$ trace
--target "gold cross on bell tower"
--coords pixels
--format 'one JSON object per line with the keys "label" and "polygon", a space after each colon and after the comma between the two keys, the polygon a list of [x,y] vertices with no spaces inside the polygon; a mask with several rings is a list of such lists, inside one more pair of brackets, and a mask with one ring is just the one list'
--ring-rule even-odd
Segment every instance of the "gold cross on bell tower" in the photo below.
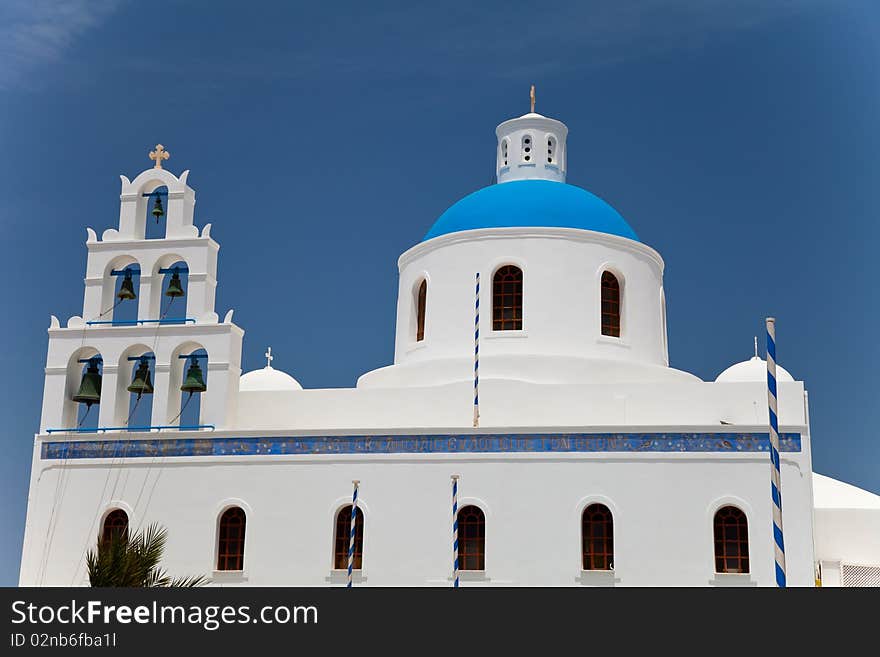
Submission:
{"label": "gold cross on bell tower", "polygon": [[530,112],[533,113],[535,112],[535,104],[536,100],[535,91],[535,86],[536,85],[532,84],[530,90]]}
{"label": "gold cross on bell tower", "polygon": [[162,169],[162,160],[166,160],[170,158],[170,153],[166,151],[162,144],[156,144],[155,149],[148,154],[149,159],[156,161],[154,168]]}

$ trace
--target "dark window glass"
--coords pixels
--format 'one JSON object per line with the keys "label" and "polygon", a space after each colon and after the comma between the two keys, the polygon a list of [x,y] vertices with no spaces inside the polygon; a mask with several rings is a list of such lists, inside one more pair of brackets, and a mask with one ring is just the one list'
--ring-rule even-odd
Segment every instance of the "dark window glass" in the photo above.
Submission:
{"label": "dark window glass", "polygon": [[749,573],[748,537],[747,519],[743,511],[732,506],[725,506],[718,510],[714,518],[715,570],[720,573]]}
{"label": "dark window glass", "polygon": [[[334,546],[334,568],[347,570],[351,527],[352,505],[347,505],[337,513]],[[356,508],[355,535],[353,555],[353,569],[362,569],[363,543],[364,518],[360,508]]]}
{"label": "dark window glass", "polygon": [[427,281],[423,280],[419,287],[417,305],[417,331],[416,340],[421,342],[424,338],[426,305],[427,285]]}
{"label": "dark window glass", "polygon": [[485,570],[485,516],[481,509],[470,504],[460,509],[458,515],[459,565],[461,570]]}
{"label": "dark window glass", "polygon": [[582,562],[584,570],[613,570],[613,520],[610,510],[603,504],[592,504],[584,510],[582,518]]}
{"label": "dark window glass", "polygon": [[236,570],[243,570],[246,521],[245,511],[238,507],[231,507],[222,514],[219,527],[218,562],[217,571]]}
{"label": "dark window glass", "polygon": [[616,337],[620,337],[620,288],[618,280],[614,275],[607,271],[602,274],[601,283],[601,334]]}
{"label": "dark window glass", "polygon": [[129,519],[126,512],[121,509],[115,509],[108,514],[104,521],[102,532],[102,541],[108,541],[113,536],[127,536]]}
{"label": "dark window glass", "polygon": [[507,265],[499,269],[495,274],[493,281],[493,330],[521,330],[523,313],[523,274],[521,269],[512,265]]}

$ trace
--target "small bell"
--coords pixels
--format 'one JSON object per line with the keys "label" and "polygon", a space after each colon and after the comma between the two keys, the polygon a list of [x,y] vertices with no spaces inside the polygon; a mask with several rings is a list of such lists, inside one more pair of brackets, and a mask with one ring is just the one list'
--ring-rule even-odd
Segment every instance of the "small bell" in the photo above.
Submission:
{"label": "small bell", "polygon": [[157,193],[154,198],[154,204],[151,212],[155,219],[158,224],[159,218],[165,214],[164,210],[162,206],[161,198]]}
{"label": "small bell", "polygon": [[131,270],[126,269],[124,278],[121,284],[120,289],[116,296],[121,300],[132,300],[136,298],[136,294],[134,289]]}
{"label": "small bell", "polygon": [[192,356],[189,368],[187,372],[183,385],[181,387],[181,391],[192,393],[199,392],[197,393],[205,392],[207,388],[204,380],[202,371],[200,367],[196,356]]}
{"label": "small bell", "polygon": [[86,372],[83,375],[78,392],[72,397],[72,401],[79,403],[84,403],[89,407],[93,404],[99,404],[101,391],[102,376],[98,371],[96,359],[89,359]]}
{"label": "small bell", "polygon": [[175,268],[166,290],[165,295],[172,298],[185,296],[178,270]]}
{"label": "small bell", "polygon": [[139,397],[144,394],[152,394],[154,391],[151,380],[149,365],[146,359],[141,359],[139,365],[132,382],[127,388],[130,393],[136,393]]}

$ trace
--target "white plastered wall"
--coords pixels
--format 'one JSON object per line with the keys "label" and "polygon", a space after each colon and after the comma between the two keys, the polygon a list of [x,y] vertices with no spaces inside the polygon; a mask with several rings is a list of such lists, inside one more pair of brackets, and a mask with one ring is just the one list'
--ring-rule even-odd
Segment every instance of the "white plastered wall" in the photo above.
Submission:
{"label": "white plastered wall", "polygon": [[[67,585],[84,583],[83,552],[97,534],[100,518],[113,506],[128,505],[133,528],[157,521],[168,527],[170,539],[164,564],[172,574],[214,574],[217,513],[227,499],[240,499],[248,508],[244,573],[216,573],[217,585],[326,585],[342,582],[332,571],[332,518],[339,501],[350,496],[351,479],[361,480],[360,498],[366,509],[363,585],[450,586],[451,570],[450,473],[461,473],[460,499],[479,500],[487,516],[486,571],[468,579],[465,586],[526,585],[574,586],[598,583],[580,570],[579,522],[585,499],[607,499],[614,512],[615,553],[613,578],[599,581],[602,585],[725,586],[774,585],[767,454],[530,454],[341,455],[163,458],[67,462],[65,495],[56,496],[57,462],[35,462],[38,484],[33,488],[21,575],[21,584]],[[813,585],[808,452],[782,455],[788,575],[791,586]],[[713,572],[712,515],[720,503],[737,503],[748,516],[751,574],[719,577]],[[51,518],[54,524],[49,554],[39,552]],[[110,489],[101,491],[109,477]]]}

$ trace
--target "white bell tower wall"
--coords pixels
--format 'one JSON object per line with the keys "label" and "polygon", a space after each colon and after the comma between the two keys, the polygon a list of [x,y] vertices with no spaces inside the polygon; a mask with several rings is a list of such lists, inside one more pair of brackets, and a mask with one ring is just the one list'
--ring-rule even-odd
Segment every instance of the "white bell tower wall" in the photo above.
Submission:
{"label": "white bell tower wall", "polygon": [[[43,406],[40,431],[75,428],[78,404],[71,399],[78,389],[83,365],[77,360],[94,356],[102,358],[102,386],[98,414],[98,430],[125,425],[127,420],[129,392],[134,362],[127,359],[149,353],[154,354],[151,426],[179,423],[180,387],[187,361],[178,357],[202,349],[208,354],[201,362],[208,389],[201,396],[199,424],[222,428],[235,425],[243,332],[232,320],[231,309],[221,321],[215,310],[219,245],[210,235],[211,223],[200,230],[192,223],[196,192],[187,185],[188,170],[179,177],[158,167],[146,170],[131,181],[123,175],[119,226],[105,230],[100,241],[93,229],[87,228],[87,262],[82,316],[72,316],[63,328],[54,315],[50,324]],[[137,266],[141,273],[132,280],[137,298],[121,302],[137,305],[137,320],[113,321],[117,277],[111,272]],[[150,194],[163,185],[168,191],[163,239],[145,239]],[[164,282],[172,274],[159,272],[174,265],[186,267],[179,274],[186,277],[185,297],[172,300],[163,294]],[[184,318],[163,318],[173,307],[178,315],[180,307],[172,304],[185,304]]]}

